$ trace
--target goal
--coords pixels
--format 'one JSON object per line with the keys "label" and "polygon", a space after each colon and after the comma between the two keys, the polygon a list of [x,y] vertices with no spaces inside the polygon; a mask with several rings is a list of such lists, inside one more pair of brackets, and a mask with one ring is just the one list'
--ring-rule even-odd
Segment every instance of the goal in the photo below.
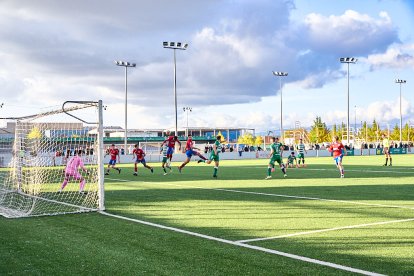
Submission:
{"label": "goal", "polygon": [[[0,215],[10,218],[85,212],[104,210],[103,153],[103,127],[102,102],[70,101],[64,103],[61,109],[40,113],[33,116],[0,118],[0,123],[7,123],[7,130],[0,133]],[[84,163],[86,172],[81,169],[76,177],[69,177],[65,172],[66,163],[72,159],[77,154]],[[66,177],[68,181],[66,185],[62,185]],[[84,183],[80,184],[83,179]]]}

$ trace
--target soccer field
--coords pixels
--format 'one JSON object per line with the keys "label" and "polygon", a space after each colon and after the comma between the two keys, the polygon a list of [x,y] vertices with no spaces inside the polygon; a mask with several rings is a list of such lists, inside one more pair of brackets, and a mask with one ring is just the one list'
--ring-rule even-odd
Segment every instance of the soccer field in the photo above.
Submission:
{"label": "soccer field", "polygon": [[344,157],[345,178],[341,179],[331,158],[306,158],[308,168],[288,169],[286,179],[277,168],[271,180],[265,180],[267,160],[222,161],[217,180],[212,178],[213,166],[192,162],[179,173],[175,166],[171,174],[164,176],[159,164],[155,164],[155,173],[139,166],[139,176],[133,176],[133,165],[122,165],[122,174],[113,171],[105,178],[106,214],[95,213],[19,219],[0,218],[0,274],[116,274],[199,275],[347,275],[355,272],[365,274],[414,275],[414,155],[393,155],[393,167],[382,167],[384,156],[359,157]]}

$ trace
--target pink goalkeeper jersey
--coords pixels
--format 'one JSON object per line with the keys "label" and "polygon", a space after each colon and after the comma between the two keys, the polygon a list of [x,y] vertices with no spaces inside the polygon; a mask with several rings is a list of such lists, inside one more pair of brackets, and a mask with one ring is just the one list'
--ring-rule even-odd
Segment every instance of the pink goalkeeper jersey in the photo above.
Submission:
{"label": "pink goalkeeper jersey", "polygon": [[74,156],[68,161],[65,172],[68,174],[73,174],[78,173],[78,169],[79,167],[82,168],[84,167],[84,164],[82,160],[79,156]]}

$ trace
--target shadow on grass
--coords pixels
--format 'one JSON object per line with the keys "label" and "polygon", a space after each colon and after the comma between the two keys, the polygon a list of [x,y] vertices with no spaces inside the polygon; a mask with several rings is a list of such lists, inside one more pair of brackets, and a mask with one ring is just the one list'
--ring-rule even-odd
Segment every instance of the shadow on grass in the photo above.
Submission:
{"label": "shadow on grass", "polygon": [[[107,207],[109,212],[179,228],[198,233],[235,240],[250,239],[248,229],[223,227],[227,220],[244,220],[250,223],[264,223],[259,220],[279,220],[283,223],[291,211],[291,219],[298,219],[298,224],[286,225],[285,229],[297,232],[306,231],[306,220],[313,219],[327,219],[339,221],[345,217],[350,218],[365,218],[377,221],[410,218],[414,217],[414,212],[410,210],[391,209],[353,205],[344,203],[336,203],[249,194],[244,194],[205,189],[183,188],[169,188],[164,189],[150,185],[140,186],[138,182],[121,183],[121,185],[137,185],[140,190],[119,190],[107,192]],[[404,247],[408,244],[414,244],[414,235],[408,236],[398,236],[398,224],[396,234],[390,238],[392,242],[381,237],[374,237],[363,239],[354,239],[352,235],[342,239],[335,239],[335,234],[328,242],[324,239],[298,239],[291,238],[257,244],[273,249],[376,272],[391,274],[409,274],[414,271],[410,258],[397,254],[391,259],[385,259],[374,249],[385,250],[389,243],[392,247],[387,249],[398,252],[400,247]],[[274,194],[285,194],[299,196],[314,196],[341,200],[414,201],[414,195],[411,194],[414,184],[405,185],[382,185],[324,186],[264,187],[236,188],[241,191]],[[192,225],[197,225],[197,220],[210,220],[209,227],[192,226],[185,222],[192,220]],[[360,254],[357,249],[365,249],[371,247],[372,254],[368,253]],[[301,210],[314,210],[314,215],[304,212],[305,216],[300,215]],[[264,218],[260,216],[272,211],[277,213],[269,214]],[[274,204],[275,209],[268,209],[270,204]],[[250,209],[249,213],[245,213],[246,209]],[[324,224],[319,226],[321,228],[325,228]],[[414,230],[414,225],[410,228]]]}
{"label": "shadow on grass", "polygon": [[[123,167],[122,174],[112,171],[110,175],[106,177],[108,182],[113,181],[110,179],[117,179],[137,181],[154,182],[194,181],[212,180],[213,169],[213,165],[207,165],[201,164],[199,165],[184,167],[181,174],[175,166],[171,174],[165,175],[160,167],[154,167],[154,173],[152,174],[145,168],[139,166],[138,177],[132,176],[133,172],[133,167]],[[352,165],[347,165],[345,168],[345,178],[393,178],[414,177],[414,170],[401,166],[387,167]],[[262,165],[236,166],[223,166],[219,168],[217,181],[224,180],[263,180],[267,174],[267,164]],[[287,169],[288,179],[322,179],[320,180],[332,178],[333,179],[341,177],[339,171],[335,165],[330,166],[314,164],[304,168],[291,168]],[[283,173],[277,166],[272,174],[273,179],[283,178]]]}

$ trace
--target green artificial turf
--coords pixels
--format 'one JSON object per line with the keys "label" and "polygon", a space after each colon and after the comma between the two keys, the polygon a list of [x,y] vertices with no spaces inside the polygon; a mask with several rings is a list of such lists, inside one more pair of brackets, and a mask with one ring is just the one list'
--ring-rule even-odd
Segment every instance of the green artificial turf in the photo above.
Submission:
{"label": "green artificial turf", "polygon": [[[175,165],[171,174],[164,176],[159,164],[155,164],[154,174],[141,166],[138,176],[133,176],[133,165],[122,165],[122,174],[112,171],[105,181],[105,200],[107,212],[131,218],[147,221],[232,241],[271,237],[330,228],[414,218],[414,155],[393,155],[393,167],[382,167],[383,156],[359,157],[344,157],[345,176],[342,180],[331,158],[307,158],[308,167],[289,169],[287,179],[277,168],[271,180],[265,180],[267,160],[247,160],[221,161],[218,180],[212,178],[213,166],[192,162],[179,173]],[[109,217],[96,213],[17,219],[0,218],[0,274],[146,274],[169,275],[339,275],[348,273],[343,271],[267,253]],[[397,275],[414,275],[414,221],[339,230],[260,241],[253,241],[249,244],[379,273]]]}

